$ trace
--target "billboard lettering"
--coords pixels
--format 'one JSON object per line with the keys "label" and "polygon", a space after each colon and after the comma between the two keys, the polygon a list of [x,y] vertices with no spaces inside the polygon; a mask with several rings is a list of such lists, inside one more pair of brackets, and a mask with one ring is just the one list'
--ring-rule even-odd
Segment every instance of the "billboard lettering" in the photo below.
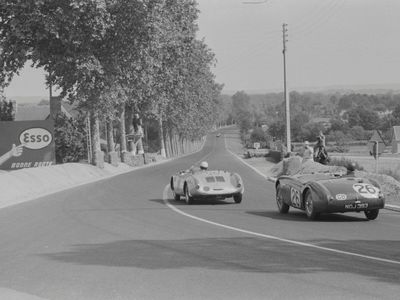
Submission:
{"label": "billboard lettering", "polygon": [[55,164],[54,126],[52,120],[39,121],[8,121],[0,122],[0,169],[7,170],[12,170],[24,168],[29,168],[49,166]]}

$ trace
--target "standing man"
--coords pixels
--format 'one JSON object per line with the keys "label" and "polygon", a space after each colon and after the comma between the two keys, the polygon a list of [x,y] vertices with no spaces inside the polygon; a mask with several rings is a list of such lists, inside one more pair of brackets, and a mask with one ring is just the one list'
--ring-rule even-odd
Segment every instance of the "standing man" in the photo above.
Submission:
{"label": "standing man", "polygon": [[303,159],[303,163],[307,161],[312,161],[314,156],[314,151],[312,147],[310,145],[308,141],[306,141],[304,142]]}

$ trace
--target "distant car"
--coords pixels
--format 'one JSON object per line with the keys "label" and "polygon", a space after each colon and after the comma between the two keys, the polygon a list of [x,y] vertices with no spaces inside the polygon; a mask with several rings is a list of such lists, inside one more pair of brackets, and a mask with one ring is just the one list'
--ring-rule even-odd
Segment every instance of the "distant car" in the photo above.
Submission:
{"label": "distant car", "polygon": [[220,137],[221,135],[221,133],[217,133],[216,136],[216,137]]}
{"label": "distant car", "polygon": [[183,196],[187,204],[192,204],[197,199],[202,199],[206,198],[210,199],[221,200],[227,198],[233,198],[235,203],[241,203],[244,190],[243,182],[239,174],[221,170],[195,170],[191,169],[191,170],[182,171],[177,174],[172,176],[170,182],[170,187],[173,192],[175,201],[178,201]]}
{"label": "distant car", "polygon": [[305,211],[309,219],[315,219],[320,213],[330,213],[363,212],[368,220],[373,220],[377,218],[380,209],[384,208],[385,203],[385,199],[380,186],[376,181],[369,179],[337,174],[320,173],[289,176],[280,176],[276,182],[276,202],[280,213],[288,213],[290,207],[298,208]]}

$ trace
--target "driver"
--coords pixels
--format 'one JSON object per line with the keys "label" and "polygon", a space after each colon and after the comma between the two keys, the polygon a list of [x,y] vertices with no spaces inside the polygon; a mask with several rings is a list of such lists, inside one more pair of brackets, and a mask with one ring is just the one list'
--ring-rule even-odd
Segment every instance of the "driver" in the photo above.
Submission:
{"label": "driver", "polygon": [[208,168],[208,163],[205,161],[204,161],[200,163],[200,170],[207,170]]}
{"label": "driver", "polygon": [[192,166],[190,169],[190,171],[192,174],[197,172],[204,171],[208,169],[208,163],[205,161],[204,161],[200,163],[199,167]]}

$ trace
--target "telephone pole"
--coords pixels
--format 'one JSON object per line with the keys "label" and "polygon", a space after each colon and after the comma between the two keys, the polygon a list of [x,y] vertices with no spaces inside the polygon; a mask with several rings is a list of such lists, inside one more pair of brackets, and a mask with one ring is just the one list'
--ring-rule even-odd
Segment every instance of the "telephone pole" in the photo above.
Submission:
{"label": "telephone pole", "polygon": [[286,55],[287,47],[286,49],[287,35],[287,24],[284,23],[282,32],[283,32],[283,49],[282,53],[283,53],[284,74],[284,95],[286,111],[285,110],[286,120],[286,141],[287,151],[291,153],[291,141],[290,120],[290,101],[287,89],[286,72]]}

